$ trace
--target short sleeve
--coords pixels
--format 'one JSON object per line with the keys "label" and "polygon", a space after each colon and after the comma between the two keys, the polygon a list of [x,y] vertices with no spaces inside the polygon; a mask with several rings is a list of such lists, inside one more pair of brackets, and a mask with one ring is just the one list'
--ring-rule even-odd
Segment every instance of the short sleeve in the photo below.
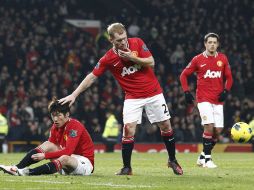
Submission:
{"label": "short sleeve", "polygon": [[107,69],[106,63],[106,59],[104,55],[98,62],[94,68],[92,72],[96,77],[97,75],[97,77],[103,74]]}
{"label": "short sleeve", "polygon": [[146,58],[152,56],[152,54],[151,53],[142,39],[138,38],[138,43],[140,48],[139,49],[140,53],[139,51],[139,57],[144,58]]}

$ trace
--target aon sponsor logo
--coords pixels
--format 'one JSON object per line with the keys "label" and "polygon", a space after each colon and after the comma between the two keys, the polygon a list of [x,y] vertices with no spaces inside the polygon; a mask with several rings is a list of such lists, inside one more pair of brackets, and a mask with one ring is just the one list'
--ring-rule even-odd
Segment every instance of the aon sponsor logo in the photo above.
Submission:
{"label": "aon sponsor logo", "polygon": [[221,76],[221,71],[213,71],[207,70],[204,76],[204,78],[220,78]]}
{"label": "aon sponsor logo", "polygon": [[123,67],[121,75],[122,75],[123,78],[125,75],[129,75],[132,74],[141,69],[141,66],[137,64],[134,65],[129,67]]}

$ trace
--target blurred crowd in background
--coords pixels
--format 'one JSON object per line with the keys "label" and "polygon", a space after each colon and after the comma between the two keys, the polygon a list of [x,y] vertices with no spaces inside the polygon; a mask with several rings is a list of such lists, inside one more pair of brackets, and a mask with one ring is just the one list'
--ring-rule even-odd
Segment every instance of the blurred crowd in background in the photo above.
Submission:
{"label": "blurred crowd in background", "polygon": [[[206,33],[211,32],[219,33],[221,40],[220,50],[228,56],[234,81],[232,89],[225,103],[225,129],[220,141],[228,142],[229,130],[233,123],[240,121],[249,122],[254,119],[254,79],[253,75],[254,47],[254,2],[250,0],[193,0],[169,0],[109,1],[95,0],[91,1],[73,0],[68,1],[52,0],[2,0],[0,10],[0,112],[7,118],[9,129],[7,140],[45,140],[49,134],[49,129],[52,123],[47,108],[49,100],[54,96],[61,98],[72,92],[86,75],[91,72],[99,59],[111,46],[105,34],[106,26],[113,22],[122,22],[127,28],[129,36],[141,37],[146,43],[156,60],[155,72],[164,90],[165,97],[172,116],[171,120],[178,143],[185,142],[201,142],[203,131],[197,108],[187,105],[184,100],[184,94],[179,83],[179,75],[194,55],[198,54],[203,51],[203,38]],[[110,74],[106,73],[88,90],[79,97],[71,109],[73,117],[78,119],[84,123],[95,142],[101,142],[106,119],[106,111],[113,110],[118,121],[122,123],[122,109],[124,96],[119,86]],[[142,126],[137,129],[136,142],[161,142],[160,132],[155,125],[151,125],[144,114]],[[83,30],[70,25],[63,20],[67,18],[100,20],[102,24],[102,31],[96,38]],[[195,76],[192,76],[189,81],[192,93],[195,94]]]}

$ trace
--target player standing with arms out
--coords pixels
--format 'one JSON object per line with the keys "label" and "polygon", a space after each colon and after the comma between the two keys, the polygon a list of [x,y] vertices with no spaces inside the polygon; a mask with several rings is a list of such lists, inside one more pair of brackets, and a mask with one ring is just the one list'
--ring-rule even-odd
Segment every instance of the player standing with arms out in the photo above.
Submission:
{"label": "player standing with arms out", "polygon": [[[70,109],[68,103],[62,105],[54,98],[49,104],[48,109],[52,119],[54,123],[52,126],[49,139],[45,142],[36,148],[27,153],[25,157],[15,166],[8,166],[0,165],[0,169],[9,174],[14,175],[19,175],[23,176],[28,175],[35,175],[52,174],[58,172],[62,174],[79,175],[89,175],[93,172],[94,166],[94,146],[91,138],[84,126],[78,121],[69,117],[70,115]],[[45,164],[38,167],[32,169],[26,168],[26,167],[45,159],[51,159],[51,162]]]}
{"label": "player standing with arms out", "polygon": [[132,151],[134,146],[134,138],[136,127],[136,125],[141,123],[142,112],[144,108],[151,123],[157,123],[161,131],[162,137],[169,155],[168,166],[171,167],[176,175],[182,175],[183,171],[181,167],[178,163],[175,157],[175,142],[172,128],[170,122],[170,115],[159,83],[153,71],[154,64],[154,58],[143,41],[139,38],[127,38],[126,28],[120,23],[113,23],[106,29],[109,35],[109,39],[113,46],[99,61],[93,71],[85,77],[85,78],[74,92],[70,95],[59,100],[63,103],[70,102],[70,106],[79,94],[84,91],[101,75],[108,69],[121,86],[125,93],[125,98],[123,112],[123,117],[124,123],[122,143],[122,150],[123,168],[116,175],[132,175],[131,160]]}
{"label": "player standing with arms out", "polygon": [[214,163],[211,158],[211,152],[216,143],[221,132],[224,126],[223,102],[226,99],[228,92],[231,88],[233,82],[232,77],[230,66],[227,57],[222,53],[216,51],[219,46],[219,36],[214,33],[208,33],[204,38],[205,51],[199,55],[195,56],[181,74],[180,79],[183,90],[184,90],[186,102],[193,105],[194,98],[189,90],[187,79],[188,76],[195,72],[197,73],[197,87],[196,94],[197,104],[204,129],[203,138],[203,151],[199,157],[197,161],[197,165],[209,168],[215,168],[217,167]]}

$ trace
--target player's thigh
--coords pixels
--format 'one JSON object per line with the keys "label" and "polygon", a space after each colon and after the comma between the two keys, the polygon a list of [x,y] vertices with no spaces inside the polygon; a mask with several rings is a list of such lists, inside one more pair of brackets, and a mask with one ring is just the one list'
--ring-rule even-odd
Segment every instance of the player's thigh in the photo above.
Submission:
{"label": "player's thigh", "polygon": [[202,102],[197,104],[199,111],[201,119],[201,121],[202,125],[209,124],[214,124],[215,122],[214,114],[213,105],[211,103],[207,102]]}
{"label": "player's thigh", "polygon": [[223,128],[224,126],[224,116],[223,109],[223,105],[213,105],[214,109],[215,126],[217,128]]}
{"label": "player's thigh", "polygon": [[63,163],[63,171],[65,172],[61,172],[62,174],[79,175],[91,175],[92,171],[93,171],[93,167],[89,159],[83,156],[73,154],[70,156],[68,156],[68,161],[67,159],[65,163]]}
{"label": "player's thigh", "polygon": [[124,124],[137,122],[139,124],[141,123],[142,113],[144,105],[145,105],[146,99],[128,99],[124,101],[123,114],[123,120]]}
{"label": "player's thigh", "polygon": [[44,152],[51,152],[59,150],[59,147],[53,143],[48,141],[45,141],[45,142],[38,146],[38,148],[42,150]]}
{"label": "player's thigh", "polygon": [[163,94],[159,94],[159,95],[154,96],[150,98],[149,99],[146,104],[145,106],[145,110],[148,118],[151,123],[156,123],[168,120],[171,116],[170,115],[169,110],[164,97]]}

